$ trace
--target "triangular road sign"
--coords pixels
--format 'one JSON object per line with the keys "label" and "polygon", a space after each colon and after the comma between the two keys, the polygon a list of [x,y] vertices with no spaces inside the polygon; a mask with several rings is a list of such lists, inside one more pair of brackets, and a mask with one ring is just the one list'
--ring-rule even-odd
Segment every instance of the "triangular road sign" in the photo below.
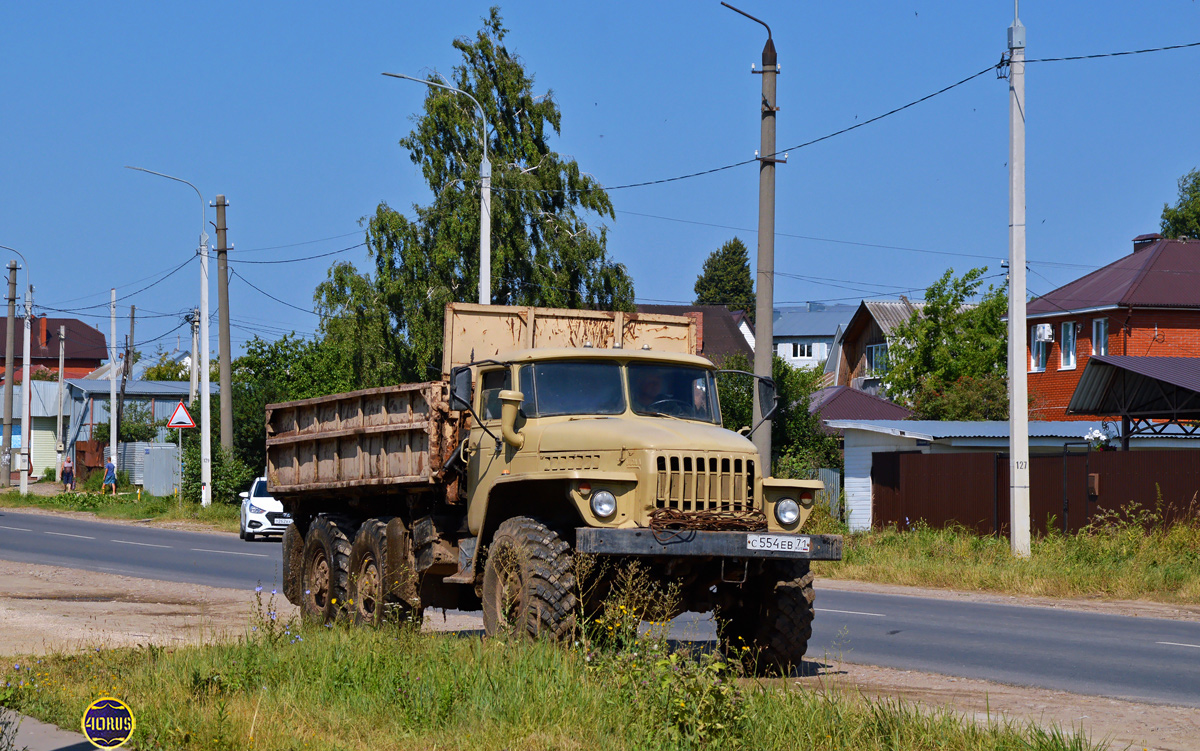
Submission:
{"label": "triangular road sign", "polygon": [[167,428],[195,428],[196,425],[182,401],[180,401],[167,424]]}

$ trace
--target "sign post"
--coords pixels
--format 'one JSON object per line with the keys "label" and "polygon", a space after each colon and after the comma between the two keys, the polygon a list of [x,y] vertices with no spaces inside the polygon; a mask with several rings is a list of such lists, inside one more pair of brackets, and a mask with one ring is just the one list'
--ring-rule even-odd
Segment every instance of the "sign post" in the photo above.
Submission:
{"label": "sign post", "polygon": [[177,429],[179,454],[178,458],[176,491],[180,507],[182,507],[182,482],[183,464],[182,441],[182,430],[186,428],[196,428],[195,423],[183,402],[180,400],[166,427]]}

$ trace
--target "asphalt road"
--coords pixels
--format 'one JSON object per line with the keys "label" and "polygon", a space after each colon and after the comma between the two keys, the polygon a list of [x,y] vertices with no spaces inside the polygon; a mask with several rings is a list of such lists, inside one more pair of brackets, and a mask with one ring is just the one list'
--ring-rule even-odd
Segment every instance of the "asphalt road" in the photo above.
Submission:
{"label": "asphalt road", "polygon": [[[844,661],[1127,699],[1200,707],[1200,623],[1109,615],[1048,608],[988,604],[897,595],[822,590],[818,581],[814,633],[808,651],[809,670]],[[12,512],[0,508],[0,558],[122,574],[131,576],[251,590],[255,585],[279,586],[280,550],[278,542],[242,542],[233,534],[195,533]],[[673,637],[706,641],[715,638],[711,619],[687,614],[674,622]]]}

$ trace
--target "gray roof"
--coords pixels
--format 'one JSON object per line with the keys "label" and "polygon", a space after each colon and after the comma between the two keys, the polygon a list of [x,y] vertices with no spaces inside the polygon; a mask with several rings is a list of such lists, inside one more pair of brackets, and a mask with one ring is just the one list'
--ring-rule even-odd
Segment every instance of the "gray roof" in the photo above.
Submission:
{"label": "gray roof", "polygon": [[839,304],[826,306],[820,310],[810,310],[806,307],[794,308],[782,308],[775,310],[773,329],[773,337],[833,337],[839,327],[849,321],[858,307],[854,305]]}
{"label": "gray roof", "polygon": [[[155,381],[131,380],[126,383],[125,396],[150,397],[185,397],[189,394],[190,386],[189,381]],[[87,395],[98,394],[103,396],[109,394],[110,390],[109,380],[73,379],[67,379],[67,384],[73,389]],[[219,394],[219,383],[209,383],[210,394]],[[117,389],[119,393],[121,387],[118,381]]]}
{"label": "gray roof", "polygon": [[890,336],[898,326],[908,321],[914,311],[918,311],[924,307],[924,302],[869,300],[864,300],[863,304],[871,314],[879,325],[885,336]]}
{"label": "gray roof", "polygon": [[[926,440],[946,438],[1008,438],[1010,424],[1006,421],[944,421],[922,420],[830,420],[825,423],[836,430],[858,429]],[[1082,439],[1083,435],[1091,429],[1102,429],[1100,421],[1030,421],[1028,430],[1030,438],[1047,437],[1055,438],[1066,437]]]}
{"label": "gray roof", "polygon": [[1068,406],[1068,413],[1099,416],[1118,415],[1144,419],[1194,419],[1200,416],[1200,357],[1173,357],[1098,355],[1090,358]]}

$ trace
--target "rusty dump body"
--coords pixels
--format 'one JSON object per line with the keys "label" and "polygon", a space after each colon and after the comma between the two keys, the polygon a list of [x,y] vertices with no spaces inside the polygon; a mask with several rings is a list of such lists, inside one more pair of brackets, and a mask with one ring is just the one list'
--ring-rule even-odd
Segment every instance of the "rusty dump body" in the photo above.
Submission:
{"label": "rusty dump body", "polygon": [[[652,560],[651,576],[681,584],[678,609],[737,613],[732,633],[766,646],[776,664],[797,663],[812,629],[812,577],[808,561],[841,559],[841,537],[801,534],[821,482],[773,478],[749,439],[722,426],[716,366],[700,355],[696,319],[683,316],[450,304],[445,315],[443,378],[270,405],[266,408],[267,488],[293,517],[283,540],[284,593],[310,618],[336,619],[350,602],[356,620],[378,622],[390,607],[412,614],[427,606],[483,610],[486,633],[516,629],[567,639],[577,610],[595,609],[574,582],[573,555]],[[773,382],[760,380],[758,399],[773,403]]]}

